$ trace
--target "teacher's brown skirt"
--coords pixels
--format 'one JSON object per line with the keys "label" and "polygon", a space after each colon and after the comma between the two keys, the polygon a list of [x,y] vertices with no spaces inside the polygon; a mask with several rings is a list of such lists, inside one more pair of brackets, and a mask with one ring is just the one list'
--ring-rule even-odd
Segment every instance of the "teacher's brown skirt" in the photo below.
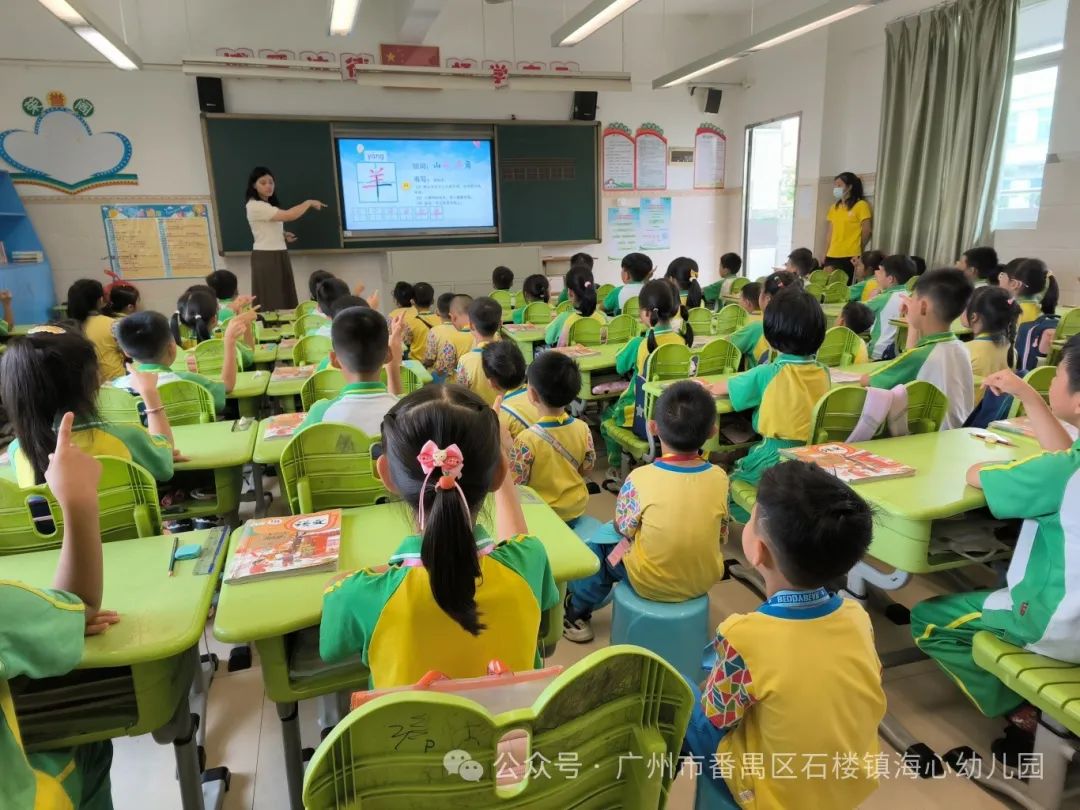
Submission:
{"label": "teacher's brown skirt", "polygon": [[271,251],[254,250],[251,254],[252,294],[257,298],[255,302],[264,312],[281,309],[294,309],[298,303],[294,278],[289,255],[287,250]]}

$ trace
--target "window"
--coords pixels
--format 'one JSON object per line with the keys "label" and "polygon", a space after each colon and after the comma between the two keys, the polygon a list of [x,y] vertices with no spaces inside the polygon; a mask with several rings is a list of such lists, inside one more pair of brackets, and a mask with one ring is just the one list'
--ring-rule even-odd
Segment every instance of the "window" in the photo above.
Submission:
{"label": "window", "polygon": [[744,202],[743,255],[745,259],[744,274],[751,279],[769,275],[774,267],[783,265],[792,248],[792,243],[800,122],[800,116],[796,115],[747,127],[746,134],[746,169]]}
{"label": "window", "polygon": [[996,198],[993,222],[994,229],[1035,228],[1037,223],[1058,73],[1064,44],[1064,31],[1068,0],[1029,0],[1021,5],[1018,17],[1016,56],[1010,95],[1004,148]]}

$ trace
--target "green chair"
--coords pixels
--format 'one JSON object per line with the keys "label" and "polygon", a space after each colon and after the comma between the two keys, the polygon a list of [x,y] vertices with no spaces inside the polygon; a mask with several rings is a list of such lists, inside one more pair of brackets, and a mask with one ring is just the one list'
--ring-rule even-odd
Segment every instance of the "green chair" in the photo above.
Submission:
{"label": "green chair", "polygon": [[322,399],[331,399],[337,396],[346,384],[343,373],[339,369],[331,367],[317,372],[307,379],[302,386],[300,393],[303,409],[308,412],[314,403]]}
{"label": "green chair", "polygon": [[524,323],[540,326],[550,323],[554,316],[552,307],[549,304],[542,301],[535,301],[530,303],[524,308],[523,319]]}
{"label": "green chair", "polygon": [[[595,651],[554,678],[532,704],[497,714],[463,695],[413,689],[383,695],[358,708],[337,725],[313,755],[304,777],[303,804],[309,810],[379,807],[526,810],[608,808],[651,810],[667,806],[675,769],[654,764],[677,760],[693,706],[692,691],[679,673],[655,654],[636,646],[618,645]],[[444,761],[451,752],[458,752],[474,771],[466,779],[449,775]],[[423,720],[424,733],[399,736],[388,732],[418,718]],[[515,784],[500,784],[514,761],[527,775]],[[508,739],[525,737],[519,763],[510,751]]]}
{"label": "green chair", "polygon": [[830,280],[831,270],[822,268],[811,272],[807,279],[807,286],[818,286],[823,287],[827,285]]}
{"label": "green chair", "polygon": [[628,342],[631,338],[637,334],[638,321],[629,315],[619,315],[610,319],[607,324],[607,343],[615,344]]}
{"label": "green chair", "polygon": [[606,325],[590,317],[583,317],[573,323],[570,327],[567,341],[569,345],[581,344],[587,346],[597,346],[606,343]]}
{"label": "green chair", "polygon": [[646,381],[684,379],[688,378],[692,352],[689,347],[678,343],[667,343],[657,347],[646,359],[643,376]]}
{"label": "green chair", "polygon": [[730,294],[735,295],[739,294],[741,291],[750,281],[747,277],[742,276],[735,279],[730,286]]}
{"label": "green chair", "polygon": [[162,519],[159,505],[156,481],[144,468],[128,460],[109,456],[98,456],[103,468],[98,488],[101,537],[103,542],[157,536],[162,533]]}
{"label": "green chair", "polygon": [[854,429],[860,419],[866,397],[866,389],[860,386],[848,385],[831,388],[818,402],[812,412],[809,436],[809,444],[819,444],[833,442],[845,442]]}
{"label": "green chair", "polygon": [[493,290],[488,296],[500,304],[502,311],[504,320],[508,320],[512,311],[515,296],[509,290]]}
{"label": "green chair", "polygon": [[293,321],[297,321],[306,315],[316,312],[317,306],[317,302],[313,300],[302,301],[296,308]]}
{"label": "green chair", "polygon": [[294,329],[294,333],[297,338],[302,338],[307,335],[314,333],[320,328],[328,325],[330,321],[317,312],[312,312],[297,319]]}
{"label": "green chair", "polygon": [[730,494],[732,501],[748,512],[752,512],[753,508],[756,503],[756,497],[757,487],[752,483],[740,480],[731,481]]}
{"label": "green chair", "polygon": [[[1024,378],[1026,382],[1034,388],[1047,403],[1049,402],[1049,389],[1057,370],[1057,366],[1039,366],[1028,373]],[[1014,397],[1008,414],[1009,418],[1024,416],[1026,412],[1020,399]]]}
{"label": "green chair", "polygon": [[1076,334],[1080,333],[1080,306],[1068,311],[1061,319],[1055,331],[1054,337],[1055,341],[1064,341]]}
{"label": "green chair", "polygon": [[839,367],[852,365],[862,341],[858,335],[846,327],[840,326],[828,329],[823,342],[817,353],[817,360],[824,365],[830,367]]}
{"label": "green chair", "polygon": [[831,282],[825,286],[823,296],[823,302],[827,304],[846,303],[848,299],[849,289],[846,281],[841,281]]}
{"label": "green chair", "polygon": [[101,387],[98,392],[96,403],[97,412],[102,421],[114,424],[142,425],[138,408],[139,398],[127,390],[107,384]]}
{"label": "green chair", "polygon": [[389,494],[375,473],[371,450],[378,437],[370,437],[350,425],[325,422],[311,426],[294,435],[283,450],[279,466],[281,486],[292,515],[304,514],[326,509],[368,506],[389,499]]}
{"label": "green chair", "polygon": [[626,300],[621,309],[621,314],[627,314],[636,320],[637,320],[640,311],[639,296],[631,296]]}
{"label": "green chair", "polygon": [[325,336],[309,334],[299,339],[292,349],[293,364],[297,366],[315,364],[319,363],[328,356],[332,346],[331,338]]}
{"label": "green chair", "polygon": [[714,317],[714,313],[710,310],[704,307],[696,307],[688,311],[688,321],[695,335],[703,335],[712,334],[714,329],[713,321]]}
{"label": "green chair", "polygon": [[834,269],[828,276],[827,283],[829,284],[842,283],[846,288],[849,284],[849,278],[846,272],[841,269]]}
{"label": "green chair", "polygon": [[808,283],[805,288],[807,292],[808,292],[820,301],[824,298],[826,287],[827,285],[823,282],[816,282],[818,283],[812,282]]}
{"label": "green chair", "polygon": [[[59,547],[62,537],[59,508],[44,485],[27,489],[21,489],[12,481],[0,478],[0,556],[22,553]],[[48,503],[52,514],[52,533],[42,533],[36,526],[27,501],[32,498],[43,499]],[[40,525],[46,525],[48,521],[42,521]]]}
{"label": "green chair", "polygon": [[[197,372],[207,377],[216,378],[220,376],[223,368],[225,342],[220,338],[214,338],[200,342],[192,351],[194,355]],[[237,369],[242,368],[242,357],[239,347],[237,347]]]}
{"label": "green chair", "polygon": [[750,316],[740,305],[732,303],[723,306],[715,316],[714,325],[714,333],[721,336],[731,335],[744,325]]}
{"label": "green chair", "polygon": [[178,379],[160,383],[158,389],[170,426],[205,424],[213,423],[216,418],[215,403],[209,390],[197,383],[182,379]]}
{"label": "green chair", "polygon": [[[402,365],[400,369],[400,373],[402,389],[401,395],[405,396],[421,388],[423,384],[414,371],[407,365]],[[383,372],[385,377],[385,366]]]}
{"label": "green chair", "polygon": [[728,340],[719,337],[711,340],[701,348],[697,355],[698,360],[696,372],[696,376],[703,376],[725,374],[733,374],[738,371],[742,355],[738,348]]}
{"label": "green chair", "polygon": [[945,394],[933,384],[927,381],[914,381],[905,385],[908,393],[908,427],[909,433],[916,434],[938,432],[945,418],[948,407],[948,400]]}
{"label": "green chair", "polygon": [[918,282],[919,276],[913,276],[906,282],[905,287],[909,292],[914,290],[916,283]]}
{"label": "green chair", "polygon": [[573,309],[573,304],[568,300],[557,305],[555,309],[556,314],[561,314],[567,312],[571,312]]}
{"label": "green chair", "polygon": [[599,306],[601,306],[608,295],[615,289],[615,285],[608,283],[600,285],[597,289],[597,301]]}

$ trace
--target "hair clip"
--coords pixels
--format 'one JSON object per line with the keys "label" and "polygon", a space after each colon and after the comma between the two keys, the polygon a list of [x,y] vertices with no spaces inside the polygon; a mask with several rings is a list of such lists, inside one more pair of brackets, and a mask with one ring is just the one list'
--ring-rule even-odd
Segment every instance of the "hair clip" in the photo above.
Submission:
{"label": "hair clip", "polygon": [[699,276],[699,271],[693,270],[691,271],[690,272],[690,276],[689,276],[691,280],[697,280]]}
{"label": "hair clip", "polygon": [[437,481],[435,487],[442,490],[457,489],[466,513],[471,521],[471,514],[465,494],[458,482],[463,470],[463,456],[457,444],[451,444],[446,449],[439,448],[435,442],[427,440],[416,458],[425,476],[420,493],[418,515],[419,529],[423,532],[426,526],[426,516],[424,504],[424,493],[435,469],[440,468],[442,473]]}
{"label": "hair clip", "polygon": [[61,327],[49,324],[32,327],[32,328],[27,331],[27,335],[45,334],[62,335],[68,333]]}

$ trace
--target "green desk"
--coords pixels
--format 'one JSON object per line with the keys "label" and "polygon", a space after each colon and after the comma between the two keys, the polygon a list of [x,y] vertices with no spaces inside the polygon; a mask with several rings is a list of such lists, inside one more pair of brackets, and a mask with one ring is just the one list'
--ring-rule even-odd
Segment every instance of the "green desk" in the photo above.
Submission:
{"label": "green desk", "polygon": [[[267,696],[276,703],[282,726],[288,789],[292,808],[300,810],[303,774],[296,701],[341,691],[368,688],[368,670],[358,663],[327,668],[315,674],[295,677],[289,674],[291,633],[320,624],[323,591],[332,575],[324,572],[222,586],[214,627],[215,638],[228,643],[254,642],[259,654]],[[346,570],[385,564],[405,536],[415,532],[407,508],[395,503],[344,510],[339,569]],[[559,584],[591,574],[597,569],[597,560],[572,530],[529,490],[523,491],[523,508],[530,531],[540,539],[547,550],[554,579]],[[562,602],[544,616],[541,629],[547,642],[562,635]],[[230,544],[230,559],[240,533],[236,531]],[[490,529],[493,509],[482,522]]]}
{"label": "green desk", "polygon": [[290,323],[283,323],[274,328],[267,327],[261,324],[256,324],[254,332],[256,343],[262,343],[277,342],[284,338],[294,336],[294,325]]}
{"label": "green desk", "polygon": [[272,366],[278,357],[278,345],[271,343],[264,343],[262,344],[257,344],[253,352],[253,363],[257,366]]}
{"label": "green desk", "polygon": [[593,393],[593,387],[601,380],[595,380],[594,376],[602,377],[606,375],[615,378],[615,361],[618,354],[628,344],[624,343],[615,343],[589,347],[599,353],[586,357],[576,358],[582,377],[582,382],[579,399],[588,402],[615,398],[618,394],[604,394],[598,395]]}
{"label": "green desk", "polygon": [[501,334],[506,338],[512,340],[516,343],[524,356],[527,362],[531,361],[535,354],[536,344],[544,342],[546,329],[542,326],[536,326],[530,329],[510,330],[504,327]]}
{"label": "green desk", "polygon": [[238,372],[233,390],[226,395],[228,399],[233,399],[237,400],[240,415],[253,418],[257,415],[261,399],[266,392],[270,378],[270,372],[262,370],[247,372]]}
{"label": "green desk", "polygon": [[[218,556],[211,575],[194,575],[195,561],[177,561],[173,578],[168,576],[168,563],[174,537],[161,536],[104,543],[104,608],[118,611],[122,620],[104,634],[87,638],[79,674],[33,681],[30,689],[16,693],[15,702],[23,737],[29,751],[65,747],[118,737],[153,733],[158,743],[174,745],[183,810],[201,810],[218,802],[207,801],[221,785],[202,785],[195,730],[188,698],[199,663],[198,642],[203,632],[225,554]],[[3,558],[4,577],[39,587],[50,587],[60,554],[59,548]],[[217,540],[218,530],[183,533],[179,543],[206,544]],[[201,696],[205,696],[205,684],[200,682]]]}
{"label": "green desk", "polygon": [[277,344],[276,361],[283,362],[292,363],[293,355],[293,349],[297,343],[296,339],[291,338],[284,340]]}
{"label": "green desk", "polygon": [[247,430],[237,431],[232,429],[237,422],[228,421],[197,425],[178,426],[173,428],[176,449],[190,460],[175,464],[175,471],[213,471],[217,496],[213,501],[190,501],[174,511],[164,509],[163,516],[171,520],[216,515],[226,516],[231,525],[237,525],[244,466],[251,462],[257,433],[257,423],[249,420]]}

